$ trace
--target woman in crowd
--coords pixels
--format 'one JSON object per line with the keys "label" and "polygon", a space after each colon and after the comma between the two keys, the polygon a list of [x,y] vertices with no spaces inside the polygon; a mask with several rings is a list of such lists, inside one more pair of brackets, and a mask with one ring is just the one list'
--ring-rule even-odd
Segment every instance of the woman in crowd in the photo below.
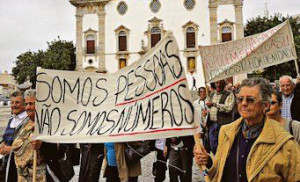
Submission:
{"label": "woman in crowd", "polygon": [[136,182],[138,181],[138,176],[141,175],[141,162],[139,161],[135,163],[131,164],[126,162],[125,155],[125,148],[127,144],[125,143],[105,143],[105,157],[104,164],[106,165],[104,169],[104,177],[106,177],[106,181],[109,182],[117,182],[121,181]]}
{"label": "woman in crowd", "polygon": [[296,141],[300,144],[300,122],[295,120],[288,120],[282,117],[281,114],[280,110],[282,106],[282,97],[280,93],[278,91],[274,90],[272,94],[271,101],[270,111],[266,113],[268,117],[277,121],[284,127],[286,131],[290,132],[294,137]]}

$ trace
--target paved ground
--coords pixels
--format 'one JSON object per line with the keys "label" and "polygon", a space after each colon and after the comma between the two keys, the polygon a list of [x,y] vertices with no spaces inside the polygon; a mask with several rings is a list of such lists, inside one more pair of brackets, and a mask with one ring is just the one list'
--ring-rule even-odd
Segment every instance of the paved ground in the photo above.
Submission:
{"label": "paved ground", "polygon": [[[142,175],[140,176],[139,177],[138,181],[141,182],[152,182],[154,181],[154,177],[152,174],[152,164],[155,160],[155,152],[151,153],[142,159]],[[200,175],[199,167],[195,164],[193,166],[193,178],[192,182],[197,182],[204,181],[204,178],[201,178]],[[73,179],[70,181],[74,182],[78,181],[79,167],[75,167],[75,175]],[[168,182],[169,180],[169,173],[167,170],[166,174],[166,178],[165,182]],[[105,182],[105,178],[101,177],[103,173],[101,172],[100,182]]]}
{"label": "paved ground", "polygon": [[2,135],[6,127],[8,121],[11,115],[10,112],[10,106],[0,106],[0,136],[2,139]]}
{"label": "paved ground", "polygon": [[[151,153],[142,159],[142,175],[140,176],[138,181],[141,182],[152,182],[154,181],[154,177],[152,174],[152,165],[155,160],[155,152]],[[204,178],[200,177],[200,173],[199,168],[194,162],[193,169],[193,178],[192,182],[197,182],[204,181]],[[76,173],[74,177],[71,181],[74,182],[78,181],[79,167],[77,167],[79,166],[75,167],[75,173]],[[168,182],[169,180],[169,173],[167,170],[166,174],[166,178],[165,182]],[[103,173],[101,172],[100,182],[105,182],[105,178],[101,177]]]}
{"label": "paved ground", "polygon": [[[152,165],[155,160],[155,152],[151,153],[142,159],[142,174],[139,178],[139,182],[150,182],[154,181],[154,178],[152,174]],[[0,106],[0,136],[2,136],[2,134],[4,131],[7,124],[8,120],[10,116],[10,107],[8,106]],[[202,180],[204,181],[203,178],[200,177],[200,172],[198,166],[194,164],[193,167],[193,182],[198,182]],[[75,174],[74,178],[70,181],[74,182],[78,181],[79,170],[79,166],[76,166],[75,169]],[[166,174],[167,177],[165,181],[168,182],[169,180],[169,174],[167,170]],[[104,182],[105,180],[105,178],[101,177],[100,177],[100,182]],[[102,176],[103,173],[101,171],[101,176]]]}

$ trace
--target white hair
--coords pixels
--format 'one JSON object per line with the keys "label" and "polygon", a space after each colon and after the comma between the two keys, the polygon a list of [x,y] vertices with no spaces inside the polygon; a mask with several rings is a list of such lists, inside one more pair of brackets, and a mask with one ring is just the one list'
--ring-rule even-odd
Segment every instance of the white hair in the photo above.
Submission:
{"label": "white hair", "polygon": [[28,90],[26,90],[24,94],[24,97],[25,99],[31,97],[36,97],[36,90],[30,89]]}
{"label": "white hair", "polygon": [[292,77],[287,75],[284,75],[280,77],[279,82],[280,83],[283,79],[287,79],[291,82],[290,83],[294,85],[294,83]]}

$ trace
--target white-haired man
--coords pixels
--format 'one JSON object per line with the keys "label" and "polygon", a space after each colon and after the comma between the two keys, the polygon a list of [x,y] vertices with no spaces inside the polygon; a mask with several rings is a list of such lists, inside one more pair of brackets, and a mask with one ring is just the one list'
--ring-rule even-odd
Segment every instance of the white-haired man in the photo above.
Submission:
{"label": "white-haired man", "polygon": [[285,76],[280,77],[279,84],[280,84],[280,88],[282,93],[282,108],[281,113],[282,117],[287,119],[290,120],[292,119],[291,110],[291,105],[293,101],[294,97],[294,91],[295,85],[292,79],[292,77],[284,75]]}

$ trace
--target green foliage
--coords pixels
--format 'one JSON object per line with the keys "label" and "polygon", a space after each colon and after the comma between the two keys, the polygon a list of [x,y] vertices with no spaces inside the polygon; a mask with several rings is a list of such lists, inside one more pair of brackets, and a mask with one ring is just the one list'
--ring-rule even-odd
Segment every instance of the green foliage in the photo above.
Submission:
{"label": "green foliage", "polygon": [[[294,38],[295,45],[296,47],[297,56],[299,59],[300,53],[300,20],[299,18],[297,19],[289,17],[283,17],[279,14],[275,14],[275,15],[270,17],[270,18],[265,17],[261,17],[259,16],[253,19],[248,20],[246,26],[244,30],[245,34],[245,36],[248,36],[266,31],[277,25],[282,23],[283,22],[287,19],[289,19],[291,25]],[[277,65],[271,66],[267,68],[265,68],[265,70],[262,74],[262,76],[270,80],[271,81],[278,80],[280,76],[285,75],[289,75],[293,77],[296,77],[297,73],[296,74],[295,63],[294,61],[291,61]],[[300,66],[300,63],[298,58],[298,66]]]}
{"label": "green foliage", "polygon": [[35,88],[36,80],[36,71],[37,67],[41,67],[46,69],[67,70],[75,70],[76,66],[75,48],[72,41],[55,40],[51,42],[48,42],[48,47],[46,51],[39,50],[38,52],[33,52],[29,51],[21,54],[17,57],[16,66],[11,70],[16,80],[19,84],[29,79],[33,85],[33,88]]}

